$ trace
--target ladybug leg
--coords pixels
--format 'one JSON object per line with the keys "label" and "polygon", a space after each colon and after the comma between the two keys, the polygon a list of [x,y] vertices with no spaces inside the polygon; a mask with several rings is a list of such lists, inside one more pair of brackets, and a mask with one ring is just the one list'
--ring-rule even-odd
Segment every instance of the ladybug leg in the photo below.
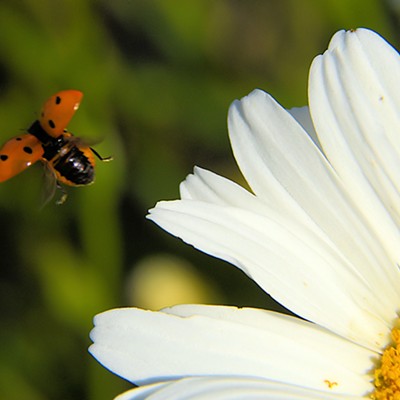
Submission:
{"label": "ladybug leg", "polygon": [[112,161],[113,159],[113,157],[112,156],[106,157],[102,157],[96,150],[91,147],[90,148],[90,149],[95,155],[98,159],[104,162]]}
{"label": "ladybug leg", "polygon": [[57,182],[56,184],[56,188],[61,192],[61,196],[56,202],[57,205],[61,205],[64,204],[67,199],[68,195],[65,189],[61,184]]}

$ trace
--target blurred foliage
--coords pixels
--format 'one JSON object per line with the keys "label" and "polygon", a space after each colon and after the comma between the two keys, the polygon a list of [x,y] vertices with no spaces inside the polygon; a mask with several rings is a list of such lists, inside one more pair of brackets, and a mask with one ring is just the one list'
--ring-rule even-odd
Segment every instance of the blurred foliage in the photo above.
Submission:
{"label": "blurred foliage", "polygon": [[[159,200],[178,197],[178,184],[197,164],[243,183],[231,154],[226,129],[226,114],[230,102],[245,95],[257,86],[265,89],[287,107],[305,104],[308,68],[313,57],[324,50],[332,34],[337,30],[365,26],[376,30],[394,44],[398,44],[399,10],[398,1],[358,0],[285,0],[281,1],[197,0],[3,0],[0,4],[0,138],[2,142],[22,131],[36,118],[43,102],[59,89],[79,88],[85,95],[82,105],[69,125],[70,130],[95,143],[96,150],[105,156],[114,155],[114,162],[98,163],[96,184],[83,188],[68,188],[69,198],[64,206],[56,206],[53,202],[40,209],[42,167],[36,165],[0,186],[1,256],[0,301],[0,399],[51,399],[110,399],[129,385],[99,366],[87,352],[93,315],[106,309],[132,303],[163,306],[177,300],[165,291],[165,299],[154,301],[156,287],[170,288],[175,296],[181,282],[165,286],[159,276],[182,272],[180,279],[196,293],[195,300],[184,292],[178,301],[197,301],[279,308],[253,283],[229,265],[194,251],[145,220],[146,211]],[[150,284],[145,269],[159,280]]]}

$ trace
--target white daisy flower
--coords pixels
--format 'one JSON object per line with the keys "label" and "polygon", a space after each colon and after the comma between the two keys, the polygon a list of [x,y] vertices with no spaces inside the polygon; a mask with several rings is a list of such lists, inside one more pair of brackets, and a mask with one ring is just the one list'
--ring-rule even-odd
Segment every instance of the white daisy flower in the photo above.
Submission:
{"label": "white daisy flower", "polygon": [[400,304],[400,55],[377,34],[365,29],[335,33],[326,52],[315,59],[311,67],[309,82],[309,107],[287,111],[265,92],[257,90],[231,106],[228,119],[230,139],[235,157],[253,193],[211,172],[198,168],[181,185],[181,200],[161,202],[151,211],[149,218],[166,230],[202,251],[231,263],[246,273],[266,292],[302,319],[258,309],[199,305],[182,305],[155,312],[132,308],[112,310],[96,316],[90,352],[107,368],[140,387],[121,395],[118,399],[351,399],[373,398],[379,400],[400,399],[400,332],[397,326]]}

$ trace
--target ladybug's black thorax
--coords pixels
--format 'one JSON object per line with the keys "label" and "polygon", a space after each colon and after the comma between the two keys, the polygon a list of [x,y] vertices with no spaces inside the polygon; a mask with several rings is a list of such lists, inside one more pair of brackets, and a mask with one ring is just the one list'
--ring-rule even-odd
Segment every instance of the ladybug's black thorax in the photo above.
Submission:
{"label": "ladybug's black thorax", "polygon": [[33,122],[33,123],[27,131],[31,134],[35,136],[41,143],[45,145],[50,142],[57,140],[57,139],[51,136],[44,130],[40,124],[39,120],[37,120]]}

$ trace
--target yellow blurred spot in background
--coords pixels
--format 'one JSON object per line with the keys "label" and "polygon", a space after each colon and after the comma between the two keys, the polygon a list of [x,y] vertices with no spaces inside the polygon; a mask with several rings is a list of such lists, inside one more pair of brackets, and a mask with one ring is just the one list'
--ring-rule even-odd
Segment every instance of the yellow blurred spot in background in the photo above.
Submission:
{"label": "yellow blurred spot in background", "polygon": [[126,280],[126,290],[128,303],[138,307],[154,310],[158,310],[164,307],[184,303],[218,303],[221,297],[211,282],[205,280],[201,274],[199,274],[192,264],[181,258],[172,255],[164,254],[159,254],[144,258],[135,265],[131,273]]}

